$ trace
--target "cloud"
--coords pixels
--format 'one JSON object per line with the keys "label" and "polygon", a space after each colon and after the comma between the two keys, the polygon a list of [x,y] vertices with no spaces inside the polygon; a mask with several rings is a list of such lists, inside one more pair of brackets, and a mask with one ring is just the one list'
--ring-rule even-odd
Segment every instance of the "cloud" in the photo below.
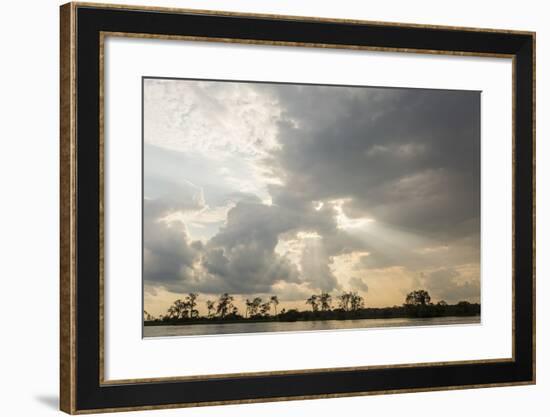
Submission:
{"label": "cloud", "polygon": [[254,84],[222,82],[146,79],[144,83],[144,133],[148,143],[167,149],[183,152],[201,153],[222,160],[224,156],[237,153],[243,156],[254,158],[264,154],[276,145],[277,128],[275,121],[279,117],[280,109],[266,91],[260,93]]}
{"label": "cloud", "polygon": [[356,277],[352,277],[349,282],[352,288],[359,291],[368,292],[369,288],[367,284],[362,278]]}
{"label": "cloud", "polygon": [[323,291],[329,291],[340,288],[340,286],[336,277],[331,270],[329,266],[329,261],[324,247],[323,242],[316,242],[309,244],[307,244],[302,252],[302,256],[300,264],[303,278],[311,289],[319,289]]}
{"label": "cloud", "polygon": [[[287,230],[291,225],[288,218],[275,207],[259,203],[245,202],[240,202],[229,211],[226,225],[208,242],[204,256],[204,266],[208,272],[223,281],[221,287],[231,292],[244,294],[269,292],[272,286],[278,282],[300,282],[297,269],[288,259],[276,253],[275,248],[278,242],[278,235]],[[218,287],[209,289],[213,292],[220,291]]]}
{"label": "cloud", "polygon": [[159,217],[168,212],[159,200],[152,201],[144,200],[144,220],[143,224],[144,242],[143,254],[144,258],[144,275],[146,285],[154,284],[163,286],[171,290],[177,290],[181,288],[181,284],[193,276],[195,263],[201,248],[200,242],[191,242],[186,231],[184,224],[177,222],[169,223],[159,220]]}
{"label": "cloud", "polygon": [[[276,209],[260,203],[240,202],[228,212],[226,225],[204,245],[201,241],[191,241],[183,222],[177,220],[171,221],[162,220],[162,215],[166,216],[172,206],[163,204],[163,200],[146,200],[144,208],[144,273],[147,284],[157,283],[173,291],[197,291],[207,293],[229,292],[239,294],[245,294],[269,292],[274,284],[281,282],[300,282],[297,269],[288,259],[275,253],[279,233],[290,227],[283,217],[277,223],[274,217]],[[154,207],[154,211],[150,211],[148,207]]]}
{"label": "cloud", "polygon": [[307,288],[302,284],[280,282],[274,285],[271,289],[273,293],[277,294],[280,301],[300,301],[302,302],[306,299],[311,295],[311,289]]}
{"label": "cloud", "polygon": [[[285,116],[298,122],[299,128],[284,120],[280,122],[280,146],[271,161],[274,168],[284,180],[286,191],[300,195],[302,199],[319,201],[349,197],[343,207],[349,217],[369,216],[396,226],[444,234],[449,225],[479,217],[479,94],[475,92],[371,89],[345,89],[335,94],[335,89],[330,87],[317,87],[305,94],[296,89],[277,88],[288,104]],[[323,104],[311,106],[313,102]]]}
{"label": "cloud", "polygon": [[365,245],[368,254],[361,257],[356,265],[357,269],[376,269],[397,266],[402,266],[412,271],[422,272],[428,269],[447,267],[453,265],[460,265],[468,263],[479,263],[480,257],[480,245],[479,234],[472,233],[470,236],[449,238],[434,237],[428,234],[424,236],[420,234],[398,229],[387,224],[375,223],[365,232],[364,236],[367,241]]}
{"label": "cloud", "polygon": [[144,192],[147,216],[155,216],[159,217],[177,211],[182,211],[199,210],[205,207],[204,195],[202,189],[187,181],[183,181],[180,184],[164,180],[154,179],[146,179],[144,182]]}
{"label": "cloud", "polygon": [[433,299],[440,300],[444,300],[448,302],[455,303],[464,300],[480,301],[480,282],[478,279],[468,280],[461,272],[454,268],[440,268],[422,277],[420,281],[432,296]]}
{"label": "cloud", "polygon": [[[405,288],[389,288],[396,283],[383,283],[381,271],[399,271],[400,283],[423,272],[435,296],[479,297],[479,274],[463,274],[462,265],[479,265],[480,167],[480,99],[479,92],[374,88],[346,88],[273,84],[180,81],[152,82],[146,85],[145,128],[145,186],[146,206],[144,258],[146,284],[209,293],[228,291],[236,294],[269,293],[276,289],[339,290],[346,281],[357,290],[368,291],[366,281],[335,268],[334,258],[348,254],[364,254],[355,258],[355,273],[377,271],[377,282],[370,285],[370,298],[377,296],[372,288],[401,296]],[[447,278],[437,275],[447,267]],[[455,269],[461,276],[451,276]]]}

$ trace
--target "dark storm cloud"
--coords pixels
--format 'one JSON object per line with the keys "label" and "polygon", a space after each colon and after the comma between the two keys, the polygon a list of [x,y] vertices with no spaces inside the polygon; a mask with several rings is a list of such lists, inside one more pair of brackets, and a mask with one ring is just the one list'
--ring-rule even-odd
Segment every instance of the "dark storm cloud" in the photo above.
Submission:
{"label": "dark storm cloud", "polygon": [[[226,224],[206,243],[190,240],[183,223],[179,221],[169,222],[158,220],[176,211],[181,212],[201,208],[200,204],[193,205],[192,201],[201,201],[196,196],[201,194],[191,185],[188,189],[180,188],[182,199],[181,205],[177,206],[174,199],[170,197],[146,200],[144,206],[144,232],[145,274],[146,283],[162,285],[173,291],[199,291],[205,293],[229,292],[239,294],[267,293],[279,282],[308,284],[311,288],[329,291],[340,287],[329,267],[329,257],[351,251],[362,246],[358,240],[337,228],[332,207],[316,211],[311,204],[281,206],[264,204],[246,194],[241,195],[242,200],[228,212]],[[294,235],[299,231],[314,232],[323,237],[313,248],[306,247],[300,263],[301,271],[285,257],[276,253],[275,249],[282,234]],[[166,189],[171,185],[164,184],[159,188]]]}
{"label": "dark storm cloud", "polygon": [[158,219],[169,212],[172,207],[171,203],[164,205],[162,200],[144,200],[143,230],[144,236],[144,246],[143,250],[144,262],[144,277],[146,285],[161,285],[172,291],[179,291],[182,287],[182,283],[188,281],[194,274],[194,265],[201,248],[200,242],[190,242],[183,224],[179,222],[167,223]]}
{"label": "dark storm cloud", "polygon": [[[275,284],[280,282],[293,283],[306,283],[312,288],[329,291],[340,287],[329,267],[329,256],[347,252],[361,245],[356,239],[337,229],[332,210],[315,210],[312,204],[267,205],[259,202],[252,202],[247,198],[229,211],[226,225],[207,243],[203,265],[208,272],[217,278],[209,285],[205,283],[203,291],[213,292],[220,291],[220,286],[226,290],[237,293],[256,293],[269,292]],[[275,249],[282,234],[291,235],[299,231],[309,231],[323,237],[312,247],[306,245],[300,263],[301,271],[285,257],[278,254]]]}
{"label": "dark storm cloud", "polygon": [[258,293],[269,292],[273,284],[281,281],[290,282],[299,282],[298,273],[295,266],[287,259],[278,255],[275,251],[279,235],[292,227],[292,220],[277,208],[259,203],[242,201],[229,211],[226,225],[208,242],[203,265],[210,274],[217,278],[211,288],[205,285],[204,290],[208,292],[220,292],[219,281],[224,283],[220,286],[229,292],[240,293]]}
{"label": "dark storm cloud", "polygon": [[[471,92],[400,89],[368,89],[323,87],[301,88],[279,86],[275,88],[285,109],[285,118],[280,123],[279,141],[282,145],[269,162],[285,181],[284,193],[290,193],[305,201],[352,197],[344,207],[345,213],[350,217],[370,216],[393,225],[435,234],[463,233],[465,228],[453,229],[456,224],[470,221],[472,226],[469,231],[475,230],[479,213],[479,93]],[[281,196],[275,202],[281,202],[285,197]]]}
{"label": "dark storm cloud", "polygon": [[186,211],[187,204],[175,208],[172,200],[155,199],[144,201],[144,277],[147,285],[161,285],[174,292],[198,291],[205,293],[213,293],[228,292],[241,294],[269,292],[273,284],[279,282],[300,283],[298,270],[289,260],[274,253],[278,240],[278,235],[292,227],[292,223],[280,213],[279,209],[256,202],[242,201],[229,211],[226,225],[211,239],[205,245],[200,241],[191,241],[184,224],[179,221],[168,222],[159,219],[176,211]]}

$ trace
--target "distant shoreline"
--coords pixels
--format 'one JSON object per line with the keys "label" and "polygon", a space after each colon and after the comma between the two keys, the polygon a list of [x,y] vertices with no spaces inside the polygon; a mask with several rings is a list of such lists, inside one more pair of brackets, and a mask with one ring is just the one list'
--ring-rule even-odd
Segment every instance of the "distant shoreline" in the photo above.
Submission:
{"label": "distant shoreline", "polygon": [[292,310],[273,316],[252,317],[246,318],[241,316],[224,318],[216,317],[199,317],[195,318],[154,320],[144,321],[144,326],[172,326],[208,324],[255,323],[322,321],[339,321],[373,319],[424,318],[449,317],[471,317],[480,316],[480,304],[464,303],[459,304],[442,306],[434,305],[393,307],[381,308],[366,308],[355,311],[332,310],[326,311],[302,311]]}
{"label": "distant shoreline", "polygon": [[314,319],[280,320],[275,318],[271,320],[261,319],[226,320],[216,320],[194,321],[166,322],[159,322],[149,321],[144,322],[144,326],[179,326],[183,325],[226,324],[258,323],[271,323],[275,322],[284,323],[315,321],[337,321],[366,320],[410,318],[425,318],[427,319],[437,317],[480,317],[480,314],[472,314],[470,315],[463,315],[459,316],[451,315],[443,316],[421,317],[407,316],[397,317],[399,316],[385,318],[381,317],[363,318],[365,317],[353,318],[343,318],[339,319],[335,318],[331,319]]}

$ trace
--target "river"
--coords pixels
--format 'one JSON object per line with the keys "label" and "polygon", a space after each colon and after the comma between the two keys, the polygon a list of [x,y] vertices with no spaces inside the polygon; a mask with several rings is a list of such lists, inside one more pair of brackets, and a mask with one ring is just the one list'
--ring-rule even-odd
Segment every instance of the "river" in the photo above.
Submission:
{"label": "river", "polygon": [[253,322],[210,324],[177,325],[159,326],[144,326],[144,337],[190,336],[209,335],[255,333],[262,332],[274,332],[317,331],[345,329],[376,328],[445,325],[470,324],[480,324],[480,315],[470,317],[445,317],[423,318],[400,318],[378,319],[340,320],[281,322]]}

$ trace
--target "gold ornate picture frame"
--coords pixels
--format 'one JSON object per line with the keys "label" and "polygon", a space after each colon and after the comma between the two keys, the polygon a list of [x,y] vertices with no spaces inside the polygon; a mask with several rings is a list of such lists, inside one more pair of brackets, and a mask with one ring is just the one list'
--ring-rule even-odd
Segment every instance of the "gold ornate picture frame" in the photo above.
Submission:
{"label": "gold ornate picture frame", "polygon": [[[535,381],[535,33],[528,32],[283,16],[81,3],[68,3],[60,8],[61,38],[61,118],[60,123],[61,145],[61,305],[60,314],[61,410],[72,414],[274,401],[531,384]],[[512,239],[509,243],[512,255],[512,277],[511,356],[507,358],[424,362],[389,365],[322,367],[276,371],[217,373],[180,376],[110,379],[105,376],[105,216],[109,215],[105,199],[105,145],[106,89],[104,75],[106,38],[155,39],[172,42],[184,41],[281,47],[336,49],[351,55],[362,52],[501,58],[512,61],[512,120],[501,121],[512,125]]]}

